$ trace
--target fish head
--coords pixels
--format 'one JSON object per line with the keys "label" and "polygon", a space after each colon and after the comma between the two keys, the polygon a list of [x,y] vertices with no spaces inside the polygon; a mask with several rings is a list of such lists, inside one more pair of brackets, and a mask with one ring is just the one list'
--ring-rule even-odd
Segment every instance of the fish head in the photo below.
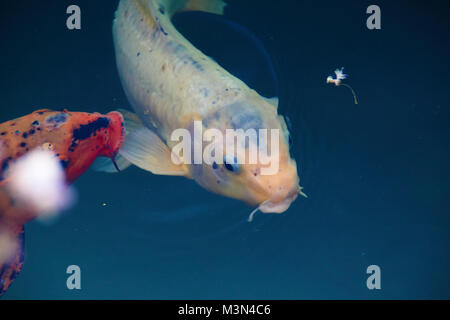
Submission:
{"label": "fish head", "polygon": [[109,119],[109,123],[103,137],[103,145],[104,145],[99,154],[101,156],[105,156],[110,158],[114,158],[118,154],[119,150],[123,143],[125,138],[124,120],[122,114],[116,111],[108,113],[105,117]]}
{"label": "fish head", "polygon": [[125,133],[123,117],[119,112],[114,111],[105,115],[98,113],[72,113],[72,121],[67,128],[69,138],[65,144],[62,151],[66,160],[65,166],[67,178],[70,182],[74,180],[87,170],[94,160],[99,156],[108,157],[114,160],[125,138]]}
{"label": "fish head", "polygon": [[[297,169],[296,161],[291,157],[289,148],[289,133],[283,117],[278,115],[275,107],[264,99],[258,104],[246,101],[237,102],[220,109],[202,120],[204,136],[203,149],[204,160],[201,164],[192,166],[192,176],[203,187],[213,192],[229,197],[241,200],[252,206],[257,206],[260,211],[267,213],[281,213],[286,211],[301,191]],[[217,129],[222,135],[222,141],[216,139],[219,135],[213,134]],[[210,152],[212,143],[217,143],[214,152]],[[223,153],[214,153],[222,146]],[[230,140],[234,140],[234,144],[230,144]],[[230,134],[236,135],[230,139]]]}

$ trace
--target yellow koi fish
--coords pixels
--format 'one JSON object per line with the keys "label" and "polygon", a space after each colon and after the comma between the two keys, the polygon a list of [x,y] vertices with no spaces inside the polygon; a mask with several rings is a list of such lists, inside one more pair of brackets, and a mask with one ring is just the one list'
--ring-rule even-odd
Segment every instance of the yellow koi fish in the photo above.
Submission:
{"label": "yellow koi fish", "polygon": [[[277,114],[278,98],[264,98],[197,49],[178,32],[171,22],[171,18],[176,12],[194,10],[223,14],[225,3],[219,0],[193,0],[187,1],[165,0],[122,0],[119,4],[113,25],[113,34],[117,64],[121,80],[128,99],[138,115],[123,111],[128,134],[119,154],[130,163],[155,174],[176,175],[192,178],[207,190],[229,197],[241,200],[263,212],[270,213],[283,213],[301,192],[295,159],[290,158],[289,147],[289,134],[283,117]],[[174,158],[184,158],[185,150],[174,157],[174,149],[179,142],[171,138],[175,130],[183,128],[195,134],[194,122],[200,122],[202,131],[213,128],[226,135],[226,129],[269,129],[277,129],[281,133],[275,142],[267,142],[268,147],[278,143],[278,157],[274,159],[277,171],[270,175],[262,175],[262,170],[269,165],[258,160],[254,163],[237,163],[225,150],[223,162],[216,161],[191,164],[185,161],[177,162]],[[249,156],[249,150],[260,143],[260,138],[244,144],[238,144],[236,154]],[[119,161],[124,168],[124,159]]]}

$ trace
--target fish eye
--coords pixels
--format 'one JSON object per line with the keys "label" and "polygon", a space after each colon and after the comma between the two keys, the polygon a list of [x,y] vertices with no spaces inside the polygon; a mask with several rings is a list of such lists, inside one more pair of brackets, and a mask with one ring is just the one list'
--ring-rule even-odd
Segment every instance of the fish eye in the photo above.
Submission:
{"label": "fish eye", "polygon": [[237,159],[234,157],[229,156],[225,156],[224,159],[224,165],[227,170],[231,172],[238,173],[240,169],[240,167],[238,163],[237,164]]}

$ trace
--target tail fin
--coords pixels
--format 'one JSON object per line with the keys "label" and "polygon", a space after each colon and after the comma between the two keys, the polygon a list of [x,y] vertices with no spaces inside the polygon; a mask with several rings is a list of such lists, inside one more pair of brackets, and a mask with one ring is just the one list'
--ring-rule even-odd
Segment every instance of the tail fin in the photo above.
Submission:
{"label": "tail fin", "polygon": [[222,15],[226,4],[223,0],[189,0],[183,11],[202,11],[215,14]]}
{"label": "tail fin", "polygon": [[[17,276],[20,272],[22,268],[24,260],[24,255],[25,239],[24,228],[22,225],[15,233],[11,235],[15,241],[14,251],[10,254],[8,258],[2,258],[0,255],[0,296],[2,296],[8,289]],[[0,243],[0,247],[4,247],[5,243]]]}
{"label": "tail fin", "polygon": [[182,1],[178,0],[168,0],[164,1],[160,1],[158,9],[161,13],[167,12],[169,17],[173,16],[176,12],[191,11],[202,11],[215,14],[222,15],[224,11],[226,4],[223,0],[186,0]]}

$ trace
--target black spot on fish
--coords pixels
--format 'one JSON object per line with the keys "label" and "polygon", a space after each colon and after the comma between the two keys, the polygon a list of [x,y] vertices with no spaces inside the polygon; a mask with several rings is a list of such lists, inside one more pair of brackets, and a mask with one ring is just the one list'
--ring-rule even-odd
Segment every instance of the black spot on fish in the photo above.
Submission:
{"label": "black spot on fish", "polygon": [[25,134],[24,132],[22,136],[24,136],[22,137],[26,139],[28,136],[29,135],[25,132]]}
{"label": "black spot on fish", "polygon": [[215,162],[213,162],[212,167],[213,169],[217,169],[218,167],[217,163]]}
{"label": "black spot on fish", "polygon": [[34,128],[33,130],[32,128],[29,132],[30,135],[33,135],[35,132]]}
{"label": "black spot on fish", "polygon": [[137,52],[137,56],[139,57],[140,56],[140,52]]}
{"label": "black spot on fish", "polygon": [[1,134],[2,136],[6,135],[7,132],[2,132]]}
{"label": "black spot on fish", "polygon": [[166,36],[169,34],[164,30],[162,26],[160,26],[160,31]]}
{"label": "black spot on fish", "polygon": [[237,160],[235,156],[233,163],[228,163],[224,158],[224,165],[227,170],[233,172],[237,171],[239,167],[235,164],[237,164]]}
{"label": "black spot on fish", "polygon": [[20,147],[26,147],[26,143],[25,142],[21,142],[23,143],[20,143]]}
{"label": "black spot on fish", "polygon": [[34,126],[39,126],[39,124],[40,124],[38,120],[36,120],[31,124]]}
{"label": "black spot on fish", "polygon": [[66,160],[60,160],[60,163],[64,170],[65,169],[68,167],[68,166],[70,162],[70,160],[68,159],[64,159]]}
{"label": "black spot on fish", "polygon": [[73,140],[77,140],[80,141],[88,138],[97,131],[103,129],[108,128],[110,121],[110,119],[106,117],[102,117],[92,122],[85,125],[81,125],[77,130],[76,128],[73,132]]}
{"label": "black spot on fish", "polygon": [[16,278],[18,273],[14,270],[13,269],[9,278],[11,282],[12,281]]}
{"label": "black spot on fish", "polygon": [[204,72],[204,69],[202,65],[197,61],[191,57],[189,55],[186,59],[191,62],[192,66],[193,66],[198,70],[202,72],[203,70]]}
{"label": "black spot on fish", "polygon": [[4,160],[3,160],[1,168],[2,171],[6,171],[9,167],[9,163],[12,159],[13,158],[9,157],[7,158]]}
{"label": "black spot on fish", "polygon": [[70,145],[68,150],[71,152],[74,152],[76,147],[78,146],[78,142],[77,140],[73,140],[71,146]]}
{"label": "black spot on fish", "polygon": [[196,61],[193,61],[192,64],[194,67],[200,71],[203,71],[203,67]]}
{"label": "black spot on fish", "polygon": [[165,13],[165,7],[164,6],[160,4],[158,9],[160,13],[164,15]]}

